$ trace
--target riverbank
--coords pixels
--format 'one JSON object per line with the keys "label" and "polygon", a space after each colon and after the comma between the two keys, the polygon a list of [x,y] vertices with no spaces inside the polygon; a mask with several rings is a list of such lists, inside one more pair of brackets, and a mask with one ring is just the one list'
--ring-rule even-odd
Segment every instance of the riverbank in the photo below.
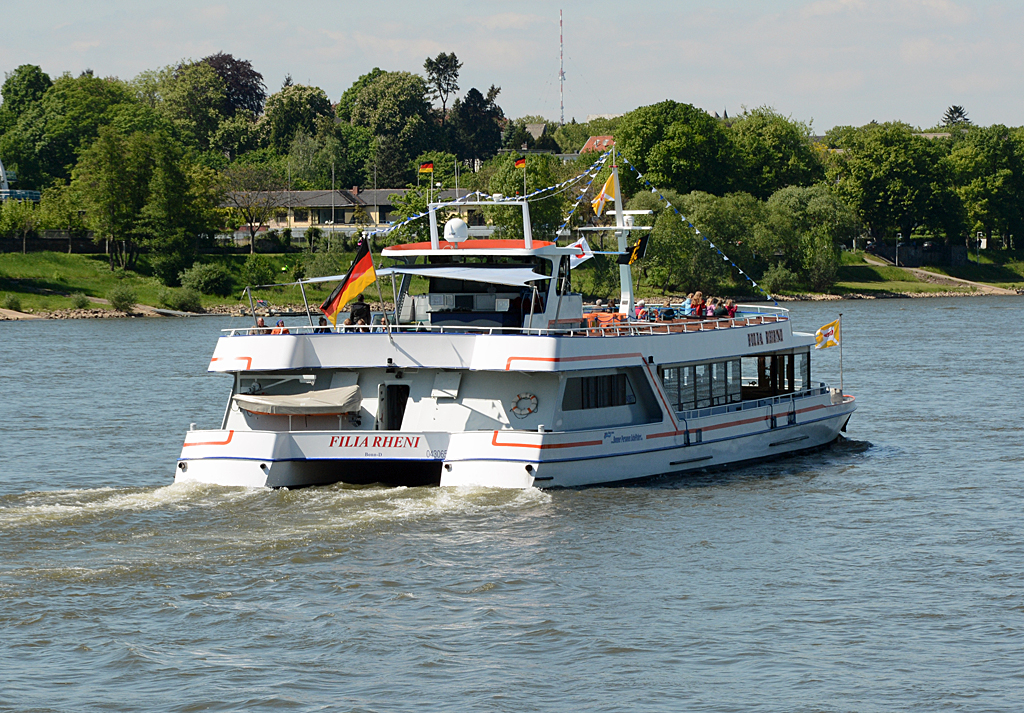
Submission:
{"label": "riverbank", "polygon": [[[166,309],[159,304],[159,296],[168,290],[154,278],[135,273],[110,272],[104,256],[69,255],[61,253],[34,253],[26,254],[0,254],[0,321],[35,319],[93,319],[178,316],[189,314]],[[1024,266],[1013,260],[994,261],[1000,256],[986,257],[990,262],[974,263],[958,268],[897,268],[865,253],[844,253],[834,293],[812,293],[791,289],[772,296],[778,302],[894,299],[930,297],[967,297],[988,294],[1021,294],[1024,290]],[[260,296],[270,304],[256,311],[262,316],[306,315],[299,290],[293,287],[264,291]],[[250,313],[249,301],[231,297],[204,295],[202,301],[203,314],[242,316]],[[115,311],[104,297],[114,285],[128,283],[138,293],[139,303],[130,313]],[[641,282],[636,294],[651,303],[682,302],[686,295],[663,294],[647,289]],[[308,287],[306,296],[312,310],[327,296],[327,290]],[[295,256],[269,255],[276,272],[288,269],[287,261]],[[724,288],[719,296],[729,296],[741,303],[759,302],[761,298],[749,295],[729,295],[730,289]],[[392,310],[391,303],[375,304],[374,309]],[[588,295],[589,303],[598,295]],[[89,303],[82,307],[82,297]]]}

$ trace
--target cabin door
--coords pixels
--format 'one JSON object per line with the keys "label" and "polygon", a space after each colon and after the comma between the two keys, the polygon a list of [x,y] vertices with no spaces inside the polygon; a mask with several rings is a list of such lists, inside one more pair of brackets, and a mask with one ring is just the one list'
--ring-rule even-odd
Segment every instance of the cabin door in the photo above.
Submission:
{"label": "cabin door", "polygon": [[403,419],[410,392],[409,384],[380,384],[378,394],[378,406],[375,430],[381,430],[396,431],[401,429]]}

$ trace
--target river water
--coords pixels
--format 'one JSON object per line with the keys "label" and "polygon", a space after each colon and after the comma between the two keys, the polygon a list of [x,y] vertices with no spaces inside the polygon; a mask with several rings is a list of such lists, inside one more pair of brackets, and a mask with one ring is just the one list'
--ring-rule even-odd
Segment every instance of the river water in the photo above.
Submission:
{"label": "river water", "polygon": [[[335,486],[289,492],[170,485],[187,424],[218,426],[230,380],[205,373],[215,337],[230,319],[40,321],[0,324],[0,710],[337,711],[1017,711],[1024,707],[1024,510],[1022,429],[1016,401],[1024,392],[1024,336],[1016,328],[1023,302],[1013,297],[799,303],[791,306],[796,328],[811,332],[843,311],[845,390],[860,400],[845,442],[819,453],[715,475],[661,479],[641,486],[545,492]],[[838,383],[839,352],[834,348],[813,354],[814,379]]]}

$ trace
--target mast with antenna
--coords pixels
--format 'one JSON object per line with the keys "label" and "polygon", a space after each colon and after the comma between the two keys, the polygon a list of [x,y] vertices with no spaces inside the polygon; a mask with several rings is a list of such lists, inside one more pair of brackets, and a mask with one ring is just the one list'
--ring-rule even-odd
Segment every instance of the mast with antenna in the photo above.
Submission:
{"label": "mast with antenna", "polygon": [[562,11],[560,8],[559,15],[560,39],[560,67],[559,74],[560,96],[560,125],[564,125],[564,82],[565,78],[564,67],[564,51],[563,30]]}

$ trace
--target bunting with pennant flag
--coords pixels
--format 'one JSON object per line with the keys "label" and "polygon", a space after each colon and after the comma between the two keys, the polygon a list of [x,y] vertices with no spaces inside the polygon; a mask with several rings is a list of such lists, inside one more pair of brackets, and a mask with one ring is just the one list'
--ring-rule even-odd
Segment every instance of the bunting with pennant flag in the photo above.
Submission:
{"label": "bunting with pennant flag", "polygon": [[319,308],[333,324],[337,327],[337,316],[346,304],[362,293],[367,287],[377,280],[367,239],[361,239],[358,245],[355,258],[346,276]]}
{"label": "bunting with pennant flag", "polygon": [[840,345],[841,336],[840,329],[841,320],[837,320],[829,323],[818,329],[815,334],[816,349],[822,349]]}
{"label": "bunting with pennant flag", "polygon": [[593,257],[593,253],[585,237],[581,237],[578,241],[568,246],[576,251],[575,253],[570,256],[570,269],[576,269],[580,264]]}
{"label": "bunting with pennant flag", "polygon": [[[599,156],[591,166],[581,173],[560,183],[535,190],[524,197],[525,200],[543,200],[568,190],[574,185],[582,181],[587,180],[586,184],[581,191],[580,195],[565,221],[556,232],[562,234],[582,200],[587,190],[611,153],[610,149]],[[406,218],[397,223],[371,231],[367,234],[371,236],[386,235],[414,221],[424,218],[429,214],[429,210]],[[468,201],[491,198],[490,194],[482,191],[474,191],[444,205],[456,206]]]}
{"label": "bunting with pennant flag", "polygon": [[598,194],[592,201],[592,205],[596,216],[600,217],[604,209],[605,203],[610,200],[614,201],[615,191],[615,175],[613,172],[609,177],[601,190]]}
{"label": "bunting with pennant flag", "polygon": [[669,208],[680,218],[683,223],[693,230],[696,235],[727,262],[754,287],[763,294],[777,306],[778,302],[751,277],[746,273],[696,227],[693,223],[665,198],[657,188],[653,186],[639,170],[629,162],[627,158],[618,153],[625,163],[636,175],[637,179],[641,182]]}

